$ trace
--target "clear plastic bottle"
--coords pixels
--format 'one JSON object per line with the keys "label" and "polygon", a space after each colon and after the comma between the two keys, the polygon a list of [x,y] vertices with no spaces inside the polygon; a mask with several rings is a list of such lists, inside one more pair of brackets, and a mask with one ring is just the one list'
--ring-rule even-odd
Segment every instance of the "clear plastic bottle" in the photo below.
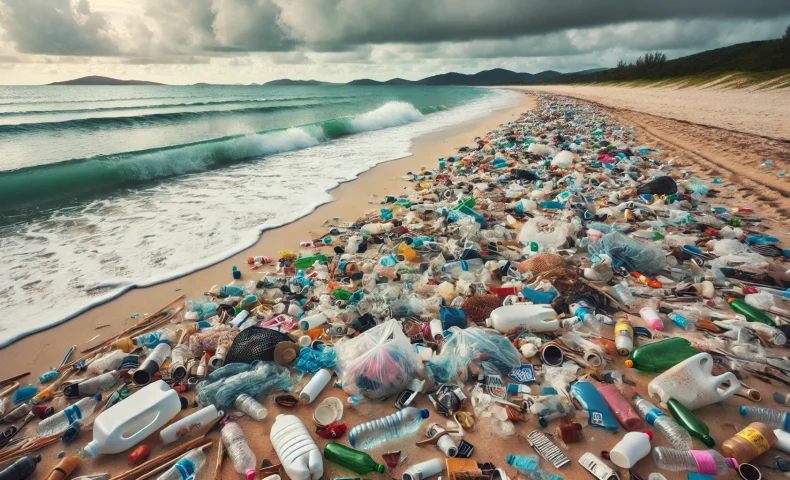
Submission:
{"label": "clear plastic bottle", "polygon": [[384,417],[355,426],[349,433],[349,442],[352,447],[364,450],[372,448],[380,444],[402,436],[407,435],[417,430],[425,419],[429,417],[429,410],[420,410],[413,407],[407,407],[391,415]]}
{"label": "clear plastic bottle", "polygon": [[790,415],[786,412],[776,410],[764,407],[748,406],[741,406],[739,410],[740,414],[752,422],[760,422],[774,429],[781,429],[786,431],[790,431]]}
{"label": "clear plastic bottle", "polygon": [[687,332],[692,332],[696,331],[696,326],[694,322],[678,314],[672,312],[667,314],[668,318],[677,326]]}
{"label": "clear plastic bottle", "polygon": [[111,371],[85,380],[77,384],[73,384],[69,385],[64,388],[64,394],[68,397],[84,397],[94,395],[110,389],[117,383],[120,377],[119,373],[115,371]]}
{"label": "clear plastic bottle", "polygon": [[720,475],[725,473],[731,468],[737,468],[738,465],[735,459],[725,457],[716,450],[698,451],[700,450],[682,451],[664,447],[654,447],[652,454],[655,463],[659,468],[670,471],[684,471],[707,474],[708,475]]}
{"label": "clear plastic bottle", "polygon": [[197,448],[190,451],[174,465],[165,471],[157,480],[185,480],[191,477],[194,478],[195,474],[206,464],[206,458],[201,448]]}
{"label": "clear plastic bottle", "polygon": [[447,273],[454,277],[458,277],[463,273],[468,271],[474,273],[481,271],[484,267],[484,260],[480,258],[474,258],[472,259],[446,263],[441,268],[442,273]]}
{"label": "clear plastic bottle", "polygon": [[507,459],[507,463],[517,469],[521,473],[525,475],[530,480],[561,480],[561,477],[559,477],[544,471],[539,466],[539,457],[535,455],[508,455]]}
{"label": "clear plastic bottle", "polygon": [[171,345],[175,344],[176,336],[172,330],[165,328],[161,329],[155,330],[150,332],[144,333],[133,338],[136,345],[141,346],[146,346],[149,348],[153,348],[159,344],[163,343],[167,343]]}
{"label": "clear plastic bottle", "polygon": [[626,281],[622,281],[613,287],[614,296],[624,305],[629,308],[632,308],[635,304],[633,295],[627,282]]}
{"label": "clear plastic bottle", "polygon": [[692,447],[691,435],[670,417],[647,400],[636,394],[633,397],[636,401],[636,406],[639,413],[645,420],[663,435],[670,443],[674,447],[679,450],[690,450]]}
{"label": "clear plastic bottle", "polygon": [[87,397],[82,399],[50,417],[43,420],[37,425],[37,435],[41,437],[47,436],[63,432],[75,421],[90,417],[101,400],[101,395],[99,394],[93,397]]}
{"label": "clear plastic bottle", "polygon": [[231,459],[235,469],[238,473],[246,475],[248,480],[254,480],[256,475],[257,460],[249,446],[241,426],[236,423],[229,423],[222,428],[221,437],[226,450]]}
{"label": "clear plastic bottle", "polygon": [[254,419],[260,421],[264,420],[268,414],[268,410],[254,398],[249,395],[243,393],[238,396],[234,402],[234,407]]}
{"label": "clear plastic bottle", "polygon": [[115,350],[96,360],[89,365],[87,369],[88,373],[95,375],[101,374],[110,371],[115,370],[120,367],[124,358],[129,355],[120,350]]}

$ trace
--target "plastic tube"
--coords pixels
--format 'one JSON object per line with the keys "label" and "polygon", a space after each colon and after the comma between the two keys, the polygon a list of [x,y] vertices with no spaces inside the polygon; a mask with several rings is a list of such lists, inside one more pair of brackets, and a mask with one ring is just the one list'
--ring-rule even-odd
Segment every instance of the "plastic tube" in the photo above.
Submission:
{"label": "plastic tube", "polygon": [[328,369],[320,369],[302,390],[299,396],[300,402],[304,404],[311,404],[320,394],[330,381],[332,377],[332,371]]}
{"label": "plastic tube", "polygon": [[435,459],[429,460],[410,467],[403,472],[402,476],[402,480],[423,480],[434,475],[441,473],[443,469],[443,464],[442,459],[437,458]]}

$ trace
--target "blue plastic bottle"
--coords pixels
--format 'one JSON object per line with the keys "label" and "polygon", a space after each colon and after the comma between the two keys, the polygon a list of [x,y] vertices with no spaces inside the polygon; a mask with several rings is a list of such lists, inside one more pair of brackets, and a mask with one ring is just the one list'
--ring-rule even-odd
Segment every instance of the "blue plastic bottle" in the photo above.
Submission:
{"label": "blue plastic bottle", "polygon": [[508,455],[507,459],[507,463],[515,468],[525,475],[528,479],[562,480],[562,478],[541,470],[539,466],[539,457],[535,455]]}
{"label": "blue plastic bottle", "polygon": [[593,426],[604,428],[612,432],[617,432],[620,428],[618,421],[610,411],[606,402],[602,395],[592,383],[585,381],[577,381],[571,388],[571,396],[579,402],[583,409],[589,412],[589,424]]}

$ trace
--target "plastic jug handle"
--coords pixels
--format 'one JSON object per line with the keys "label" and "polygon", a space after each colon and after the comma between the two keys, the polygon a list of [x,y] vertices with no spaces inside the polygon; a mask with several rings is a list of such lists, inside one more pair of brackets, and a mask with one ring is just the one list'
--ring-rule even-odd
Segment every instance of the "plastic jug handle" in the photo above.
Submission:
{"label": "plastic jug handle", "polygon": [[[132,438],[140,432],[146,429],[151,425],[155,423],[162,414],[162,412],[157,410],[156,414],[152,420],[148,424],[141,427],[135,432],[128,436],[122,436],[121,438],[124,440],[130,439]],[[138,439],[141,441],[144,439]]]}
{"label": "plastic jug handle", "polygon": [[[727,372],[717,377],[716,378],[716,389],[717,393],[721,399],[729,397],[733,395],[739,391],[741,387],[740,382],[737,378],[733,372]],[[727,389],[722,392],[718,386],[725,382],[725,381],[729,381],[730,385]]]}

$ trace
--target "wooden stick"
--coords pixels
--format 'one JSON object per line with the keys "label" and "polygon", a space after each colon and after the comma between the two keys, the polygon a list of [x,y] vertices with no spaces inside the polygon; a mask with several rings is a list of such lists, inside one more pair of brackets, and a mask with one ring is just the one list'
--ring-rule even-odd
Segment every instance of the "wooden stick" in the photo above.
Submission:
{"label": "wooden stick", "polygon": [[30,374],[30,372],[26,372],[18,375],[1,380],[0,381],[0,386],[4,386],[9,383],[13,382],[26,376]]}
{"label": "wooden stick", "polygon": [[224,442],[219,442],[218,447],[218,451],[214,476],[214,480],[220,480],[221,471],[224,455]]}
{"label": "wooden stick", "polygon": [[[160,472],[165,470],[170,467],[184,457],[185,454],[177,457],[171,460],[149,472],[137,478],[136,480],[144,480],[153,476]],[[204,449],[210,447],[213,443],[213,441],[210,441],[197,448]]]}
{"label": "wooden stick", "polygon": [[181,455],[187,451],[193,449],[205,440],[205,435],[194,439],[182,445],[162,454],[157,457],[119,475],[113,477],[109,480],[127,480],[137,478],[137,475],[151,468],[157,467],[163,463]]}

